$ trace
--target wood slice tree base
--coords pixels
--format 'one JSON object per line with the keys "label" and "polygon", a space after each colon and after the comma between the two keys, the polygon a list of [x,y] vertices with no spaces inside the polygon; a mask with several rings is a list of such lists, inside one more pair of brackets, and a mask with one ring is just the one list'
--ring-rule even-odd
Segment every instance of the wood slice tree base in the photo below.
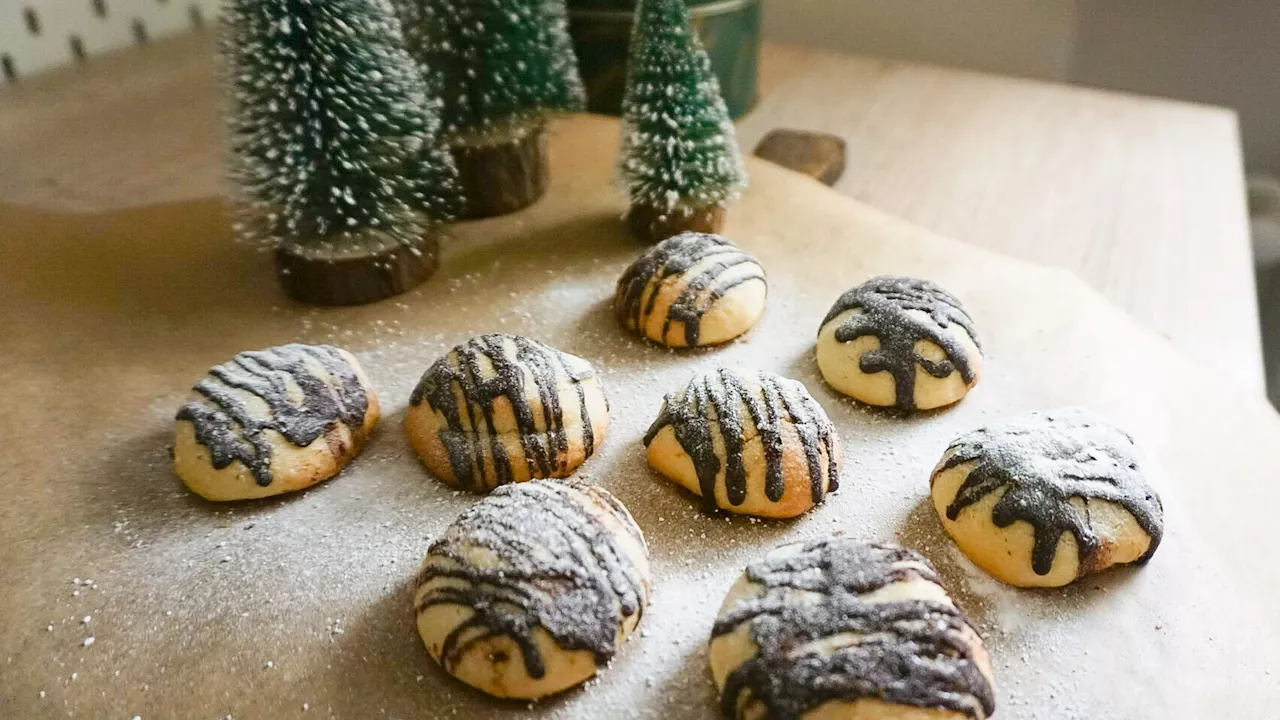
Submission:
{"label": "wood slice tree base", "polygon": [[287,294],[299,301],[326,306],[343,306],[370,303],[402,293],[420,284],[434,273],[439,263],[438,240],[432,235],[411,246],[401,244],[363,254],[325,255],[309,248],[287,245],[276,250],[275,259],[278,281]]}
{"label": "wood slice tree base", "polygon": [[494,217],[518,211],[534,203],[545,194],[549,177],[545,123],[524,131],[520,137],[495,142],[475,143],[464,141],[453,146],[453,151],[465,204],[464,215],[470,218]]}
{"label": "wood slice tree base", "polygon": [[631,232],[638,238],[649,243],[656,243],[684,232],[719,233],[725,223],[726,210],[720,206],[691,210],[680,209],[673,211],[659,210],[645,205],[633,205],[627,215],[626,221]]}
{"label": "wood slice tree base", "polygon": [[841,138],[832,134],[786,129],[775,129],[767,134],[755,148],[754,155],[812,177],[829,186],[834,185],[844,173],[846,166],[846,142]]}

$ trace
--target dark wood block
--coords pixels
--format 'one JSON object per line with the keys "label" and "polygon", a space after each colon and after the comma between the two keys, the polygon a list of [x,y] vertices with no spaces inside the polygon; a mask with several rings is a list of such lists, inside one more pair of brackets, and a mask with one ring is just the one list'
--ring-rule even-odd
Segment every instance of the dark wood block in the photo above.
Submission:
{"label": "dark wood block", "polygon": [[341,306],[370,303],[402,293],[420,284],[434,273],[439,264],[438,241],[433,234],[412,245],[400,245],[366,254],[325,257],[295,245],[284,245],[276,250],[275,259],[278,281],[287,294],[300,301],[318,305]]}
{"label": "dark wood block", "polygon": [[723,207],[716,206],[695,210],[679,210],[671,213],[643,205],[633,205],[627,215],[627,224],[632,233],[641,240],[650,243],[656,243],[684,232],[718,233],[723,228],[726,212]]}
{"label": "dark wood block", "polygon": [[755,148],[754,155],[812,177],[829,186],[834,185],[843,174],[846,167],[846,143],[842,138],[830,134],[788,129],[775,129],[767,134]]}
{"label": "dark wood block", "polygon": [[480,144],[461,143],[454,145],[453,151],[465,204],[464,216],[472,218],[494,217],[515,212],[536,202],[546,191],[549,179],[545,125],[540,125],[516,139]]}

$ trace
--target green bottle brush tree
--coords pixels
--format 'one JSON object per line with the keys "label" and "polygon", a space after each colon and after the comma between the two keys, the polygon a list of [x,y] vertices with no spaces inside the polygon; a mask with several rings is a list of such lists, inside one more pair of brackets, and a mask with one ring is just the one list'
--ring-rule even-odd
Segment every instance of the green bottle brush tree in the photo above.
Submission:
{"label": "green bottle brush tree", "polygon": [[618,165],[618,177],[632,203],[626,220],[634,235],[654,243],[685,231],[718,232],[723,225],[726,207],[738,197],[747,180],[733,126],[706,53],[692,27],[683,0],[640,0],[633,32],[623,106],[622,142]]}
{"label": "green bottle brush tree", "polygon": [[484,217],[510,213],[531,204],[545,193],[547,182],[545,126],[550,113],[582,110],[586,101],[568,31],[568,20],[564,0],[398,0],[408,48],[442,99],[443,132],[458,167],[467,216]]}
{"label": "green bottle brush tree", "polygon": [[399,20],[388,0],[229,0],[223,11],[220,45],[228,108],[227,132],[238,237],[274,248],[278,277],[286,292],[303,301],[335,305],[369,302],[405,291],[429,277],[438,264],[437,228],[458,210],[457,172],[450,153],[439,144],[440,108],[403,43]]}

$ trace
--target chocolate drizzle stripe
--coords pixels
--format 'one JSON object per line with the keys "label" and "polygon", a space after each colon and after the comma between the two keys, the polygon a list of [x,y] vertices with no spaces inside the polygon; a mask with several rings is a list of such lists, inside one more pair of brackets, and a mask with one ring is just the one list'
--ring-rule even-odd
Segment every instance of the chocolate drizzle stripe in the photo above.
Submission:
{"label": "chocolate drizzle stripe", "polygon": [[[767,499],[778,503],[785,492],[783,424],[793,426],[807,458],[812,501],[817,504],[838,487],[838,462],[834,427],[822,409],[800,383],[763,372],[752,375],[759,389],[749,389],[737,371],[721,368],[693,379],[683,392],[668,395],[658,416],[645,435],[644,441],[647,447],[663,428],[670,426],[678,443],[691,458],[698,478],[703,508],[709,512],[717,508],[715,489],[722,469],[726,500],[735,507],[746,502],[748,473],[744,463],[744,441],[749,421],[761,443],[766,465],[765,490]],[[716,437],[723,447],[723,459],[716,451]],[[827,462],[822,465],[821,452],[826,454]]]}
{"label": "chocolate drizzle stripe", "polygon": [[[865,603],[860,597],[893,583],[919,578],[937,584],[938,578],[929,562],[913,551],[885,545],[867,545],[841,538],[806,542],[795,555],[767,558],[746,568],[749,581],[764,588],[764,593],[725,609],[713,626],[712,639],[731,633],[746,622],[758,652],[729,673],[722,694],[722,712],[729,717],[743,717],[751,702],[763,705],[765,718],[794,720],[830,701],[874,698],[895,704],[954,711],[979,720],[995,712],[994,690],[978,661],[972,627],[965,615],[951,604],[923,600]],[[795,649],[843,634],[857,635],[857,641],[820,652],[797,653]],[[799,590],[807,594],[803,601],[796,595]]]}
{"label": "chocolate drizzle stripe", "polygon": [[[930,281],[895,276],[882,276],[874,278],[843,294],[835,303],[823,321],[823,327],[844,313],[857,309],[862,311],[846,318],[835,331],[835,340],[844,344],[865,336],[874,336],[880,341],[880,348],[863,353],[859,362],[860,370],[867,375],[889,371],[895,382],[895,406],[903,410],[916,409],[914,396],[917,365],[936,378],[945,378],[957,371],[968,385],[977,379],[969,351],[950,330],[953,324],[963,329],[980,351],[981,345],[973,323],[955,296]],[[919,354],[914,347],[921,340],[933,343],[944,351],[947,360],[934,361]],[[913,311],[925,313],[925,317],[916,316]]]}
{"label": "chocolate drizzle stripe", "polygon": [[[441,648],[441,663],[450,671],[474,644],[494,636],[508,636],[519,648],[529,677],[536,679],[546,676],[546,663],[532,636],[534,628],[544,629],[563,649],[591,651],[598,666],[608,663],[616,651],[618,629],[625,619],[642,614],[648,591],[648,581],[600,518],[600,513],[612,513],[615,520],[645,548],[640,531],[619,503],[601,489],[585,485],[545,481],[503,486],[462,514],[432,546],[420,579],[425,584],[439,578],[460,581],[460,585],[438,585],[427,590],[414,607],[419,614],[434,606],[451,604],[472,608],[473,616],[450,631]],[[471,563],[468,554],[476,549],[486,550],[499,561],[479,568]]]}
{"label": "chocolate drizzle stripe", "polygon": [[[1136,462],[1132,437],[1080,409],[1069,409],[1045,413],[1033,413],[1010,423],[983,428],[958,438],[948,447],[947,458],[934,475],[967,463],[974,463],[945,513],[954,522],[965,508],[1002,488],[1004,492],[992,509],[992,522],[1002,529],[1021,519],[1035,528],[1031,567],[1039,576],[1050,573],[1062,533],[1070,532],[1076,540],[1082,572],[1092,567],[1102,546],[1089,518],[1088,502],[1098,500],[1114,503],[1128,512],[1152,541],[1139,563],[1146,561],[1154,554],[1162,538],[1163,518],[1161,499],[1146,482]],[[1070,501],[1073,496],[1085,500],[1084,511],[1076,509]]]}
{"label": "chocolate drizzle stripe", "polygon": [[[668,309],[663,323],[662,340],[666,344],[673,324],[682,323],[685,345],[696,346],[700,338],[701,320],[716,302],[734,288],[751,281],[766,282],[764,273],[757,261],[720,236],[689,232],[670,238],[651,248],[628,268],[619,280],[614,311],[622,323],[629,328],[642,330],[655,310],[660,290],[669,282],[684,282],[683,287]],[[694,273],[693,271],[709,260],[714,260]]]}
{"label": "chocolate drizzle stripe", "polygon": [[[561,380],[567,379],[575,388],[581,420],[580,439],[588,456],[594,451],[596,441],[584,382],[595,377],[595,371],[584,361],[523,337],[501,334],[480,335],[453,349],[426,371],[410,398],[411,405],[418,406],[425,401],[431,409],[442,414],[446,423],[437,434],[446,450],[457,484],[477,490],[513,482],[512,461],[495,424],[494,409],[499,398],[506,398],[512,410],[526,468],[530,477],[550,477],[567,472],[570,454],[570,438],[561,401]],[[534,387],[526,386],[530,378]]]}
{"label": "chocolate drizzle stripe", "polygon": [[[264,487],[271,485],[271,443],[266,431],[275,431],[296,447],[305,447],[342,423],[355,433],[363,426],[369,398],[354,369],[336,347],[293,344],[263,350],[238,353],[230,362],[214,367],[193,388],[203,398],[185,404],[175,417],[192,423],[196,441],[208,449],[214,469],[224,469],[237,459],[251,472],[257,484]],[[256,397],[268,407],[265,414],[245,403],[245,395]],[[291,396],[291,387],[296,387],[301,397],[295,401]]]}

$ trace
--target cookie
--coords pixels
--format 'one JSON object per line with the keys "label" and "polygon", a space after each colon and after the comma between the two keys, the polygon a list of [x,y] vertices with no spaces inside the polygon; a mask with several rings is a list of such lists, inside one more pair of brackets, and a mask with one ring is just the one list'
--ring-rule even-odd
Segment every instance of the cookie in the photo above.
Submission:
{"label": "cookie", "polygon": [[650,575],[647,550],[641,531],[623,505],[602,488],[584,484],[547,480],[500,487],[457,518],[430,547],[415,598],[418,631],[429,653],[451,676],[496,697],[533,699],[556,693],[584,682],[607,664],[639,623],[649,601]]}
{"label": "cookie", "polygon": [[813,720],[983,720],[995,711],[995,698],[992,668],[980,636],[944,590],[932,565],[916,552],[894,546],[862,543],[840,537],[782,545],[751,565],[729,591],[712,630],[708,655],[714,680],[721,693],[721,706],[724,716],[751,720],[807,718]]}
{"label": "cookie", "polygon": [[1164,531],[1161,499],[1146,481],[1137,463],[1132,437],[1083,410],[1072,408],[1050,412],[1035,412],[1003,424],[994,425],[966,434],[951,443],[931,477],[933,504],[947,533],[973,562],[1000,580],[1016,586],[1058,587],[1116,564],[1145,562],[1155,553]]}
{"label": "cookie", "polygon": [[227,363],[213,367],[194,387],[196,397],[177,412],[173,456],[175,472],[192,491],[207,499],[222,501],[267,497],[306,488],[338,474],[363,446],[379,417],[379,404],[359,363],[350,353],[336,347],[292,344],[262,350],[241,352]]}
{"label": "cookie", "polygon": [[449,485],[482,493],[498,486],[538,478],[565,478],[584,462],[604,440],[609,422],[608,405],[596,372],[587,361],[524,337],[487,333],[454,348],[427,370],[412,394],[405,418],[406,437],[430,471]]}
{"label": "cookie", "polygon": [[684,390],[666,396],[660,413],[645,436],[649,466],[702,498],[702,508],[772,518],[790,518],[804,513],[837,489],[841,456],[839,440],[831,421],[801,383],[765,372],[722,368],[694,378]]}
{"label": "cookie", "polygon": [[983,356],[975,326],[955,296],[928,280],[883,275],[870,280],[840,296],[822,323],[817,340],[817,363],[826,382],[840,392],[872,406],[895,407],[905,411],[934,409],[957,402],[977,383],[982,370]]}
{"label": "cookie", "polygon": [[676,348],[720,344],[736,338],[749,330],[763,313],[767,294],[767,283],[763,269],[755,259],[720,235],[686,232],[663,241],[648,250],[623,273],[617,285],[614,307],[618,319],[625,328],[657,343]]}

